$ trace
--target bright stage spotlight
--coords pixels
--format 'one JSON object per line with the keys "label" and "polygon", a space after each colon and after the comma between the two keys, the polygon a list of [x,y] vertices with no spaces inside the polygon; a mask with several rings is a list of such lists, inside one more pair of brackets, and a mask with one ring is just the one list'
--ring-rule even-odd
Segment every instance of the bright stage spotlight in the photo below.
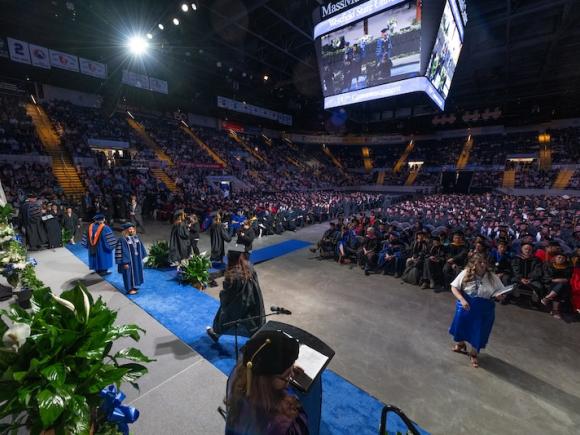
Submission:
{"label": "bright stage spotlight", "polygon": [[153,37],[154,36],[150,33],[147,33],[146,38],[151,40]]}
{"label": "bright stage spotlight", "polygon": [[159,25],[158,23],[158,27],[160,30],[164,30],[164,25],[160,23]]}
{"label": "bright stage spotlight", "polygon": [[189,6],[185,3],[181,5],[181,10],[184,12],[188,12],[189,8]]}
{"label": "bright stage spotlight", "polygon": [[269,76],[268,75],[264,75],[263,79],[265,80],[263,81],[268,81],[269,80]]}
{"label": "bright stage spotlight", "polygon": [[175,26],[178,26],[179,24],[180,23],[178,18],[173,18],[173,20],[172,21]]}
{"label": "bright stage spotlight", "polygon": [[133,36],[128,40],[127,46],[133,55],[139,56],[145,53],[149,45],[149,43],[143,37],[139,36]]}
{"label": "bright stage spotlight", "polygon": [[191,5],[191,9],[195,11],[196,9],[197,11],[197,7],[196,3],[192,3]]}

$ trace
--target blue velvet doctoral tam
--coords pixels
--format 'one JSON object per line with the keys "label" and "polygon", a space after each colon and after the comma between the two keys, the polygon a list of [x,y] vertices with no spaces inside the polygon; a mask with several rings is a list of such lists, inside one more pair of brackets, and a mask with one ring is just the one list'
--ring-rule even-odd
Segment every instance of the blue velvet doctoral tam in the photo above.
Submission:
{"label": "blue velvet doctoral tam", "polygon": [[[118,272],[122,274],[125,292],[136,289],[144,282],[143,273],[143,259],[148,255],[143,244],[137,236],[120,237],[116,244],[115,255],[115,261],[118,266]],[[125,264],[130,267],[125,268]]]}

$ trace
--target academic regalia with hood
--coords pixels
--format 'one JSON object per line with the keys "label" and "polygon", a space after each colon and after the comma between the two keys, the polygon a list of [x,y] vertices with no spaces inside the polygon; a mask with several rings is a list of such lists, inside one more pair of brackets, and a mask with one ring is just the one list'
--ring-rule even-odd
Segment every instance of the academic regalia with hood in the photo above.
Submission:
{"label": "academic regalia with hood", "polygon": [[[137,235],[132,236],[125,236],[118,239],[115,251],[115,261],[118,266],[118,272],[122,274],[125,292],[128,292],[133,289],[137,289],[144,282],[143,273],[143,260],[147,255],[147,251]],[[124,265],[129,265],[129,268],[125,269]]]}
{"label": "academic regalia with hood", "polygon": [[211,252],[211,256],[210,258],[212,262],[217,262],[222,263],[225,255],[225,242],[231,242],[231,237],[229,236],[222,223],[218,223],[214,222],[210,228]]}
{"label": "academic regalia with hood", "polygon": [[171,231],[169,243],[169,259],[170,263],[180,262],[190,256],[190,236],[189,231],[185,223],[182,222],[173,224]]}
{"label": "academic regalia with hood", "polygon": [[[218,335],[227,334],[234,334],[235,328],[233,327],[223,328],[224,324],[232,321],[265,315],[263,298],[256,272],[252,269],[250,279],[244,279],[241,274],[234,273],[232,278],[225,278],[223,285],[223,289],[220,293],[220,306],[215,316],[213,323],[213,329]],[[238,335],[250,337],[265,323],[265,319],[263,318],[242,323],[238,327]]]}
{"label": "academic regalia with hood", "polygon": [[113,266],[113,252],[115,248],[117,240],[111,228],[101,221],[96,221],[89,225],[87,232],[82,237],[81,245],[89,250],[89,268],[100,273],[106,271]]}

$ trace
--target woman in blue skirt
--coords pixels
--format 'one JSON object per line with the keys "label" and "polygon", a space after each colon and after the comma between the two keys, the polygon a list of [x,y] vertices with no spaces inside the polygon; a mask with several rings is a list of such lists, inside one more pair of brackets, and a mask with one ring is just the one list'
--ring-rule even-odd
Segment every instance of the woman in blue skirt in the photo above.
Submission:
{"label": "woman in blue skirt", "polygon": [[[473,368],[478,368],[478,354],[486,345],[492,329],[495,317],[495,300],[501,301],[506,295],[496,297],[493,295],[505,289],[501,279],[489,270],[487,258],[482,254],[477,253],[471,257],[466,267],[455,279],[451,284],[452,291],[457,300],[455,315],[449,331],[456,343],[453,348],[453,352],[468,354]],[[467,351],[467,343],[471,344],[471,350]]]}

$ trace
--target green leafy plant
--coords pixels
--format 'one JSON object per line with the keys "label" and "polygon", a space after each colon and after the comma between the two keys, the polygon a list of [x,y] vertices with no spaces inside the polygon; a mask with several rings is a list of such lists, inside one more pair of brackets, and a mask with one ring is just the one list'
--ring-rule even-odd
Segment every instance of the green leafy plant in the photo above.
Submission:
{"label": "green leafy plant", "polygon": [[62,245],[65,246],[69,243],[73,235],[71,231],[64,228],[62,228]]}
{"label": "green leafy plant", "polygon": [[114,325],[117,313],[107,307],[101,299],[94,301],[85,286],[80,284],[56,297],[34,274],[34,269],[26,267],[22,273],[23,284],[33,289],[31,313],[13,305],[7,310],[0,310],[0,314],[11,321],[10,326],[0,320],[0,332],[3,336],[4,348],[0,348],[0,420],[11,418],[11,423],[0,424],[0,434],[24,426],[34,435],[48,429],[54,429],[56,433],[70,434],[109,433],[114,429],[99,409],[102,400],[99,396],[99,391],[112,384],[120,387],[121,383],[127,382],[138,388],[136,381],[148,371],[143,364],[152,361],[139,350],[131,347],[111,353],[114,342],[126,336],[138,341],[143,330],[135,325]]}
{"label": "green leafy plant", "polygon": [[3,206],[0,206],[0,223],[9,223],[11,218],[13,214],[13,209],[11,205],[7,204]]}
{"label": "green leafy plant", "polygon": [[149,268],[165,268],[170,266],[169,258],[169,246],[168,242],[164,241],[160,241],[155,243],[150,247],[147,258],[145,262],[145,266]]}
{"label": "green leafy plant", "polygon": [[211,267],[211,262],[209,257],[208,257],[203,253],[200,255],[195,255],[181,263],[178,269],[181,281],[187,283],[197,286],[201,285],[203,287],[207,286],[209,279],[209,270]]}

